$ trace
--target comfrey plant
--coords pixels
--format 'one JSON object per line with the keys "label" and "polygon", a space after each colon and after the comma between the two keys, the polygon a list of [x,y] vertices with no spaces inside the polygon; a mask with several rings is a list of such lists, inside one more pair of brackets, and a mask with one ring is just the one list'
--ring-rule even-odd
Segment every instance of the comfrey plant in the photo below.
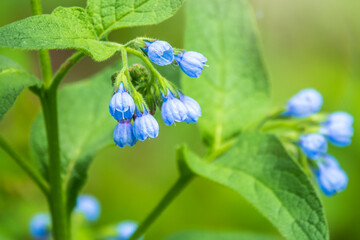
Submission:
{"label": "comfrey plant", "polygon": [[[42,81],[29,73],[8,58],[0,57],[0,120],[5,115],[22,91],[27,87],[40,99],[42,110],[34,123],[30,136],[30,154],[34,164],[27,160],[1,136],[0,146],[30,177],[39,187],[48,201],[49,213],[40,213],[30,220],[30,234],[35,239],[75,240],[102,239],[133,240],[147,238],[146,231],[176,197],[197,177],[205,178],[231,189],[241,195],[272,223],[286,239],[323,240],[330,239],[324,211],[314,180],[325,195],[330,196],[347,188],[348,177],[335,158],[328,153],[328,142],[336,146],[343,147],[351,144],[353,117],[343,112],[328,114],[319,113],[324,99],[315,89],[305,89],[289,100],[287,104],[274,111],[270,110],[269,82],[258,45],[258,38],[252,10],[246,0],[233,0],[226,3],[222,0],[188,0],[186,9],[185,38],[184,50],[172,47],[167,41],[144,37],[136,38],[126,43],[111,42],[107,37],[115,29],[159,23],[175,14],[182,4],[183,0],[149,0],[139,1],[117,0],[87,0],[87,7],[57,8],[50,14],[42,14],[40,0],[31,0],[34,16],[0,27],[0,46],[4,47],[39,51]],[[132,147],[139,141],[158,137],[160,131],[159,120],[168,125],[197,123],[206,152],[182,145],[175,151],[179,177],[157,205],[139,225],[129,220],[103,227],[96,225],[101,213],[100,202],[90,195],[79,195],[87,179],[89,167],[96,153],[107,146]],[[59,90],[59,86],[68,72],[86,55],[99,62],[119,57],[118,63],[85,81],[69,84]],[[205,231],[178,232],[165,240],[190,239],[278,239],[273,236],[243,233],[228,233]],[[66,60],[53,75],[48,49],[76,49],[75,53]],[[181,72],[181,89],[166,73],[160,74],[166,65],[173,65],[172,74]],[[129,64],[131,54],[139,61],[135,64]],[[203,69],[208,62],[211,67]],[[156,140],[148,144],[159,144]]]}

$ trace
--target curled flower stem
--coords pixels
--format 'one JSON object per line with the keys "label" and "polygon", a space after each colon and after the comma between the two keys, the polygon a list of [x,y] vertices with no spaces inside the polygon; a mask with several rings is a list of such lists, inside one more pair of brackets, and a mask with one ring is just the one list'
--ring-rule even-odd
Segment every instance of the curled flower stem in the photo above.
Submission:
{"label": "curled flower stem", "polygon": [[6,141],[3,137],[0,137],[0,146],[9,156],[13,158],[18,165],[25,171],[38,186],[45,195],[48,196],[49,192],[49,186],[47,182],[31,164],[20,156]]}

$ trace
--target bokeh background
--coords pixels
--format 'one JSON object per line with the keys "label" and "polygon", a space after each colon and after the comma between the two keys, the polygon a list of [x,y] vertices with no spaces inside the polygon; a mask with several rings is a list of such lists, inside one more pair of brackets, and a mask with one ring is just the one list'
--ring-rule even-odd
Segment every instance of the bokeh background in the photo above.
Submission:
{"label": "bokeh background", "polygon": [[[360,33],[360,0],[306,0],[298,1],[276,0],[252,0],[260,30],[263,52],[271,79],[274,106],[284,103],[293,94],[305,87],[314,87],[322,93],[325,100],[324,111],[346,110],[355,116],[355,133],[353,144],[346,148],[331,148],[330,152],[337,157],[350,177],[349,185],[345,192],[330,198],[323,197],[327,217],[331,233],[331,239],[346,240],[360,239],[360,209],[358,205],[360,196],[360,135],[356,134],[360,129],[358,124],[360,120]],[[83,192],[95,195],[102,203],[102,216],[94,228],[113,224],[126,219],[141,221],[176,179],[175,150],[180,143],[187,143],[195,151],[202,152],[201,138],[196,125],[179,124],[169,127],[161,124],[159,137],[154,140],[138,143],[134,147],[121,150],[115,147],[105,149],[98,153],[90,170],[89,180]],[[178,197],[148,231],[146,239],[157,240],[173,232],[186,229],[243,230],[278,234],[274,227],[240,196],[230,190],[203,179],[197,179]],[[28,222],[32,215],[40,211],[47,211],[46,202],[37,188],[14,162],[0,149],[0,239],[28,239]],[[13,107],[0,124],[1,135],[7,138],[22,155],[29,157],[29,135],[32,123],[40,110],[39,101],[27,90],[22,93]],[[183,47],[184,19],[184,7],[174,17],[156,26],[140,27],[116,31],[109,37],[115,41],[124,42],[138,36],[147,36],[165,40],[177,47]],[[31,15],[30,1],[26,0],[10,1],[0,0],[0,26],[4,25]],[[120,59],[116,57],[101,63],[94,62],[88,58],[79,63],[69,74],[64,83],[86,78]],[[39,77],[39,67],[36,52],[0,49],[0,54],[11,58]],[[43,0],[44,13],[49,13],[57,6],[85,6],[86,0]],[[72,51],[50,51],[55,70]]]}

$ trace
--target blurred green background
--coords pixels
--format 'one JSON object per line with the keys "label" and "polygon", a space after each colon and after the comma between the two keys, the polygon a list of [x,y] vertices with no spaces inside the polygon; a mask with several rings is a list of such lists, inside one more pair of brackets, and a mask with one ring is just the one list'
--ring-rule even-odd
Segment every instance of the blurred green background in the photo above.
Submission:
{"label": "blurred green background", "polygon": [[[360,131],[357,122],[360,117],[360,71],[360,0],[307,0],[297,1],[275,0],[251,0],[259,25],[265,59],[271,79],[274,106],[285,103],[288,98],[301,89],[307,87],[314,87],[322,93],[325,100],[324,111],[346,110],[355,116],[355,132]],[[95,195],[102,203],[102,215],[95,228],[129,219],[141,221],[176,179],[175,150],[179,144],[186,143],[197,152],[203,152],[199,131],[195,125],[180,124],[168,127],[161,123],[159,137],[155,140],[140,142],[131,148],[127,147],[122,150],[112,147],[99,152],[90,170],[90,178],[83,192]],[[187,229],[243,230],[278,234],[276,230],[250,205],[241,197],[230,190],[202,179],[196,179],[173,203],[148,231],[145,239],[160,239],[172,232]],[[0,239],[28,239],[28,222],[32,215],[39,211],[47,211],[46,202],[37,188],[14,162],[0,149]],[[330,152],[337,157],[348,174],[350,181],[346,191],[332,198],[323,197],[331,233],[331,239],[360,239],[360,209],[357,205],[359,201],[360,167],[360,136],[355,134],[353,144],[346,148],[331,148]],[[28,89],[22,94],[0,124],[1,135],[5,137],[25,156],[29,157],[29,134],[32,123],[39,111],[39,102]],[[138,36],[146,36],[166,40],[174,46],[181,48],[183,44],[184,20],[184,7],[174,17],[156,26],[118,30],[110,36],[111,40],[124,42]],[[0,3],[0,22],[1,26],[26,17],[31,14],[30,0],[7,1],[3,0]],[[108,61],[97,64],[88,58],[79,63],[69,74],[64,83],[88,77],[114,62],[120,60],[118,56]],[[18,62],[35,75],[39,75],[38,57],[35,52],[0,49],[0,54],[9,57]],[[44,13],[49,13],[57,6],[85,6],[86,0],[43,0]],[[55,70],[72,51],[50,51]]]}

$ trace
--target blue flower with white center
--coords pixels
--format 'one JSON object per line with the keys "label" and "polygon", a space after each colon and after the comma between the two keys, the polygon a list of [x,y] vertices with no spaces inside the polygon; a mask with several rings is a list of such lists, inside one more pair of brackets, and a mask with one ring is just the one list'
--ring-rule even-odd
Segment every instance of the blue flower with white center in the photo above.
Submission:
{"label": "blue flower with white center", "polygon": [[126,119],[131,119],[134,113],[135,109],[135,104],[133,99],[130,95],[125,89],[123,83],[121,82],[118,90],[112,97],[110,101],[109,107],[109,111],[112,116],[117,120]]}
{"label": "blue flower with white center", "polygon": [[123,119],[119,121],[115,128],[113,132],[113,139],[116,145],[122,148],[128,145],[131,147],[135,144],[137,140],[136,139],[134,133],[134,128],[132,124],[130,119]]}
{"label": "blue flower with white center", "polygon": [[318,162],[318,168],[312,168],[319,186],[323,193],[327,196],[331,196],[339,192],[344,190],[347,186],[348,180],[347,174],[345,172],[340,166],[336,159],[332,156],[327,154],[328,155],[324,155],[323,160]]}
{"label": "blue flower with white center", "polygon": [[[137,223],[133,221],[123,221],[118,224],[117,223],[116,230],[117,234],[118,234],[116,239],[119,240],[126,240],[130,238],[136,230],[138,227]],[[137,239],[140,240],[144,239],[141,237]]]}
{"label": "blue flower with white center", "polygon": [[311,159],[316,160],[320,159],[327,151],[327,141],[325,137],[323,135],[315,133],[311,133],[313,134],[302,135],[300,138],[299,144],[301,148],[307,157]]}
{"label": "blue flower with white center", "polygon": [[326,121],[322,123],[322,127],[320,128],[320,132],[328,137],[330,142],[336,146],[337,146],[341,147],[350,145],[354,131],[352,124],[353,124],[353,118],[350,114],[343,112],[334,112],[336,113],[329,114],[328,118]]}
{"label": "blue flower with white center", "polygon": [[313,89],[304,89],[298,93],[289,100],[287,104],[287,109],[284,113],[283,115],[287,116],[291,116],[299,118],[306,117],[318,112],[321,108],[323,103],[323,99],[320,93],[317,91]]}
{"label": "blue flower with white center", "polygon": [[207,60],[207,58],[201,54],[197,52],[192,51],[188,51],[183,53],[177,54],[175,55],[175,59],[184,73],[190,77],[194,78],[198,78],[200,75]]}
{"label": "blue flower with white center", "polygon": [[31,219],[29,227],[30,233],[32,237],[38,240],[45,240],[50,238],[50,224],[51,222],[49,214],[45,213],[38,213]]}
{"label": "blue flower with white center", "polygon": [[156,64],[161,66],[168,65],[172,63],[174,59],[174,51],[171,45],[165,41],[162,41],[158,40],[153,42],[144,41],[147,47],[143,50],[148,53],[147,54],[150,60]]}
{"label": "blue flower with white center", "polygon": [[101,209],[100,204],[96,198],[90,195],[82,195],[77,198],[75,212],[82,213],[88,221],[94,222],[97,221],[100,215]]}
{"label": "blue flower with white center", "polygon": [[188,111],[184,104],[184,103],[174,96],[170,90],[168,90],[168,92],[166,96],[163,95],[163,102],[161,108],[161,114],[162,118],[166,125],[171,125],[175,122],[182,122],[186,120],[187,118],[187,113]]}
{"label": "blue flower with white center", "polygon": [[184,96],[183,94],[179,93],[180,97],[180,100],[184,105],[187,110],[187,117],[184,121],[184,122],[189,123],[193,123],[197,122],[199,118],[202,114],[201,113],[201,108],[197,101],[196,101],[192,98],[188,96]]}
{"label": "blue flower with white center", "polygon": [[154,117],[150,114],[148,112],[145,107],[143,107],[144,111],[142,114],[137,108],[136,111],[136,117],[134,123],[134,135],[137,140],[143,141],[148,138],[155,138],[158,136],[159,132],[159,127],[158,123]]}

